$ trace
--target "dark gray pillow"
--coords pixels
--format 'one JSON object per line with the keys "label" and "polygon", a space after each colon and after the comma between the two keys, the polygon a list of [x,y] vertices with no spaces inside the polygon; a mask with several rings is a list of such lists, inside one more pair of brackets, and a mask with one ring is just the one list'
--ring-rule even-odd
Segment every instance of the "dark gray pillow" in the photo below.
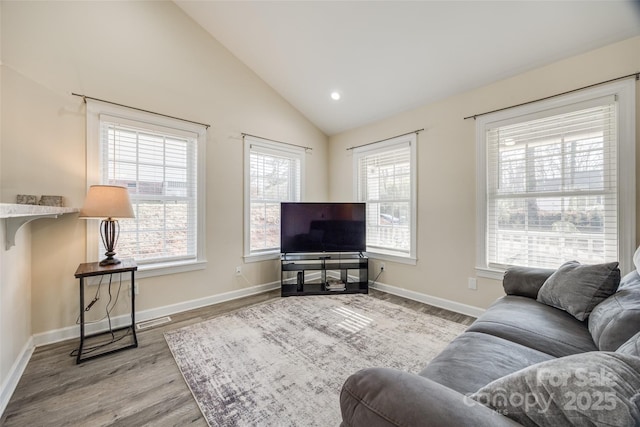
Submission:
{"label": "dark gray pillow", "polygon": [[604,352],[587,352],[542,362],[493,381],[470,396],[474,400],[526,426],[589,426],[593,425],[620,426],[640,425],[640,358],[623,354]]}
{"label": "dark gray pillow", "polygon": [[600,303],[616,291],[620,282],[620,272],[617,262],[593,265],[582,265],[576,261],[569,261],[556,270],[545,282],[540,289],[537,297],[537,301],[568,312],[581,321],[586,320],[593,309]]}
{"label": "dark gray pillow", "polygon": [[640,332],[636,334],[623,344],[616,350],[616,353],[625,354],[633,356],[640,357]]}
{"label": "dark gray pillow", "polygon": [[503,287],[507,295],[525,296],[536,300],[539,290],[544,283],[556,270],[550,269],[527,267],[510,267],[505,272],[503,279]]}
{"label": "dark gray pillow", "polygon": [[599,350],[608,351],[614,351],[636,333],[640,331],[640,288],[629,286],[620,289],[595,307],[589,316],[588,323],[589,330],[594,341]]}

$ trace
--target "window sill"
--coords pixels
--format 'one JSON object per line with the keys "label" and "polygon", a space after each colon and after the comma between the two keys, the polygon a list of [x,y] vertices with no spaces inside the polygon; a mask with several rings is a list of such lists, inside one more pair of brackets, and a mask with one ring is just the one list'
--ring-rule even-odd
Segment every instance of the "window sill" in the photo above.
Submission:
{"label": "window sill", "polygon": [[280,259],[280,252],[269,252],[267,253],[258,254],[250,255],[245,255],[243,258],[245,263],[261,262],[263,261],[276,260]]}
{"label": "window sill", "polygon": [[501,269],[482,267],[476,267],[476,275],[479,277],[492,279],[502,281],[504,277],[505,270]]}
{"label": "window sill", "polygon": [[398,263],[410,265],[417,265],[417,258],[413,257],[398,255],[392,253],[368,251],[364,254],[371,259],[374,259]]}
{"label": "window sill", "polygon": [[196,261],[190,261],[176,262],[157,264],[140,264],[136,276],[138,278],[145,278],[165,275],[181,273],[205,269],[207,265],[207,260],[198,260]]}

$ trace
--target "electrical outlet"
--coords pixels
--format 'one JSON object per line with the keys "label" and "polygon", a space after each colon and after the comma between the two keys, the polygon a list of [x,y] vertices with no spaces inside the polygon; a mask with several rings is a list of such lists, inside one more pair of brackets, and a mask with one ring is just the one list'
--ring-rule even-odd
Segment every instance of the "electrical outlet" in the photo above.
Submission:
{"label": "electrical outlet", "polygon": [[380,271],[384,271],[385,269],[385,264],[386,263],[382,262],[379,264],[380,270]]}
{"label": "electrical outlet", "polygon": [[468,278],[468,288],[471,290],[477,290],[477,279],[475,278],[470,278],[472,277]]}
{"label": "electrical outlet", "polygon": [[241,275],[242,274],[241,270],[241,266],[236,266],[235,270],[235,274],[237,275]]}

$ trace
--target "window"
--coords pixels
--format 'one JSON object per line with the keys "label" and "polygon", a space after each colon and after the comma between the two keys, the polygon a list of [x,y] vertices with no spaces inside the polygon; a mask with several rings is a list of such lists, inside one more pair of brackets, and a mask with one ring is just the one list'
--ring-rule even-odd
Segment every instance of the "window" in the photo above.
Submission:
{"label": "window", "polygon": [[[89,182],[123,186],[128,188],[136,218],[119,220],[120,234],[116,249],[118,258],[134,258],[142,271],[169,267],[168,273],[204,267],[204,210],[203,171],[205,127],[174,119],[170,119],[129,109],[91,101],[88,105],[88,141]],[[95,231],[88,232],[88,250],[96,253],[105,251]]]}
{"label": "window", "polygon": [[273,142],[255,137],[245,136],[245,261],[256,261],[274,258],[280,254],[280,203],[300,201],[302,197],[305,150],[288,144]]}
{"label": "window", "polygon": [[353,152],[355,176],[355,192],[357,201],[367,202],[367,252],[371,256],[415,264],[416,255],[416,134],[411,134],[356,148]]}
{"label": "window", "polygon": [[618,261],[623,265],[633,255],[635,230],[634,148],[633,105],[634,91],[632,82],[609,85],[552,100],[481,117],[477,122],[479,163],[478,217],[479,269],[499,272],[512,265],[554,268],[571,259],[590,264]]}

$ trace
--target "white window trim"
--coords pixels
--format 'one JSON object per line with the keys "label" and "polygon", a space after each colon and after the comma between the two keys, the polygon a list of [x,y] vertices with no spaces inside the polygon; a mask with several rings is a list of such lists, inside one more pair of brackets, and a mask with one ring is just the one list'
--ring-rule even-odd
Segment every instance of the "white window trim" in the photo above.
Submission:
{"label": "white window trim", "polygon": [[[205,188],[206,176],[205,172],[206,152],[206,128],[201,125],[144,112],[94,100],[87,100],[86,109],[87,163],[87,192],[90,185],[101,184],[100,167],[101,163],[100,142],[100,115],[107,115],[127,120],[131,120],[149,125],[181,130],[197,134],[197,235],[196,260],[142,264],[138,268],[137,278],[141,278],[172,274],[204,269],[207,265],[206,254],[206,197]],[[99,222],[95,220],[87,220],[86,229],[86,260],[99,259]]]}
{"label": "white window trim", "polygon": [[635,125],[635,79],[627,79],[562,96],[478,117],[476,121],[476,171],[477,175],[476,184],[476,272],[478,276],[499,280],[503,278],[505,270],[487,267],[486,255],[487,161],[486,130],[495,123],[552,109],[560,108],[606,96],[616,96],[618,104],[618,178],[619,224],[618,249],[620,268],[623,274],[634,269],[632,260],[635,249],[635,198],[635,146],[636,142]]}
{"label": "white window trim", "polygon": [[250,198],[250,151],[252,145],[258,146],[263,149],[276,153],[281,153],[300,158],[300,201],[305,200],[305,157],[306,152],[305,148],[276,142],[252,136],[246,135],[244,138],[244,186],[243,190],[244,194],[244,241],[243,258],[244,262],[258,262],[277,259],[280,259],[280,250],[277,249],[255,253],[250,253],[250,209],[251,205]]}
{"label": "white window trim", "polygon": [[410,153],[410,177],[411,181],[410,196],[411,201],[410,206],[411,217],[410,226],[410,246],[409,253],[407,254],[391,250],[377,249],[371,249],[367,248],[366,254],[369,258],[413,265],[417,265],[417,133],[411,133],[379,142],[359,147],[353,148],[353,193],[358,199],[359,191],[358,160],[362,157],[377,151],[384,151],[396,146],[409,143]]}

